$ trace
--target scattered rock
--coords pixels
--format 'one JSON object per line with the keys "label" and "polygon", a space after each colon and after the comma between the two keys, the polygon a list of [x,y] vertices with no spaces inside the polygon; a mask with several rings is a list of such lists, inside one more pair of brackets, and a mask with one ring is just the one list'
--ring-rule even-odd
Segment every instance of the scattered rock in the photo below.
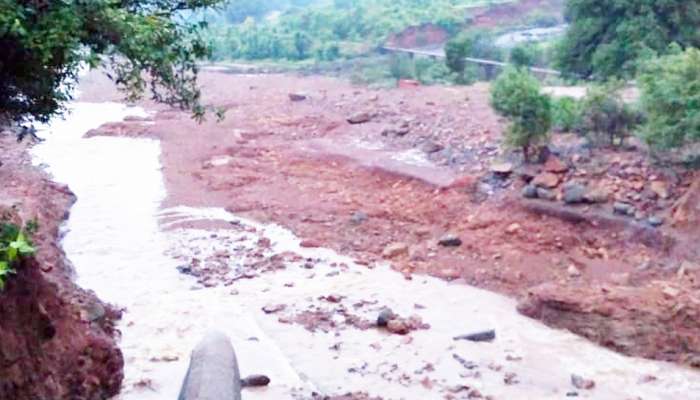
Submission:
{"label": "scattered rock", "polygon": [[507,176],[511,174],[513,171],[513,165],[512,163],[504,162],[496,162],[491,165],[491,169],[490,169],[492,173],[503,176]]}
{"label": "scattered rock", "polygon": [[538,189],[536,186],[532,185],[528,185],[524,187],[522,191],[522,195],[524,198],[533,199],[538,197]]}
{"label": "scattered rock", "polygon": [[653,181],[650,185],[649,189],[659,197],[659,198],[664,199],[668,199],[670,196],[670,191],[667,183],[662,181]]}
{"label": "scattered rock", "polygon": [[381,309],[377,318],[377,326],[382,327],[386,327],[389,321],[393,319],[397,318],[397,316],[393,311],[391,308],[385,307]]}
{"label": "scattered rock", "polygon": [[407,244],[398,242],[400,243],[393,243],[389,245],[384,249],[382,254],[384,258],[394,258],[399,256],[408,254],[409,247]]}
{"label": "scattered rock", "polygon": [[648,218],[648,222],[651,226],[656,227],[662,226],[664,224],[664,220],[662,217],[656,216],[652,216]]}
{"label": "scattered rock", "polygon": [[305,94],[301,93],[289,93],[289,97],[290,101],[294,102],[298,102],[306,100],[309,97]]}
{"label": "scattered rock", "polygon": [[566,204],[579,204],[584,202],[586,193],[586,187],[580,184],[576,183],[571,183],[564,186],[563,199]]}
{"label": "scattered rock", "polygon": [[408,124],[404,124],[396,129],[395,132],[396,136],[401,137],[402,137],[410,133],[410,128]]}
{"label": "scattered rock", "polygon": [[574,265],[570,265],[567,270],[567,274],[571,277],[577,277],[581,276],[581,271]]}
{"label": "scattered rock", "polygon": [[585,193],[584,198],[585,202],[594,204],[597,203],[603,203],[607,202],[609,197],[609,193],[606,189],[598,187],[599,188],[594,188],[590,189]]}
{"label": "scattered rock", "polygon": [[271,381],[269,377],[265,375],[251,375],[247,377],[242,379],[241,380],[241,387],[259,387],[268,386]]}
{"label": "scattered rock", "polygon": [[541,199],[545,200],[552,201],[556,200],[557,196],[555,192],[554,191],[542,188],[536,188],[536,196]]}
{"label": "scattered rock", "polygon": [[557,157],[550,155],[546,162],[544,166],[544,171],[552,173],[564,173],[568,171],[569,167]]}
{"label": "scattered rock", "polygon": [[381,310],[377,319],[377,326],[386,328],[387,331],[394,334],[405,335],[415,330],[422,329],[428,329],[430,326],[424,323],[420,317],[415,315],[408,318],[402,318],[396,314],[389,308],[387,306]]}
{"label": "scattered rock", "polygon": [[590,390],[594,388],[596,383],[592,380],[586,379],[578,375],[572,374],[571,377],[571,382],[574,387],[581,390]]}
{"label": "scattered rock", "polygon": [[319,242],[313,239],[305,239],[300,242],[300,247],[305,248],[318,248],[322,246],[323,245]]}
{"label": "scattered rock", "polygon": [[402,137],[410,133],[410,129],[409,125],[405,123],[405,124],[402,125],[398,127],[389,127],[384,129],[381,133],[382,136],[391,137]]}
{"label": "scattered rock", "polygon": [[461,278],[462,273],[461,269],[457,268],[444,268],[439,270],[437,274],[434,275],[438,277],[449,281],[450,281]]}
{"label": "scattered rock", "polygon": [[558,186],[560,182],[560,177],[553,173],[546,172],[536,176],[533,180],[532,184],[537,187],[547,188],[548,189],[552,189]]}
{"label": "scattered rock", "polygon": [[445,247],[457,247],[462,245],[462,241],[457,235],[451,234],[446,234],[439,239],[438,244]]}
{"label": "scattered rock", "polygon": [[679,271],[696,271],[700,270],[700,264],[689,262],[691,261],[685,260],[680,264]]}
{"label": "scattered rock", "polygon": [[495,340],[496,336],[495,330],[488,330],[486,331],[478,332],[470,334],[458,336],[454,337],[453,340],[465,340],[475,342],[483,342],[487,341],[489,342]]}
{"label": "scattered rock", "polygon": [[270,304],[263,306],[262,309],[266,314],[271,314],[276,313],[282,311],[286,309],[286,305],[284,304]]}
{"label": "scattered rock", "polygon": [[521,225],[517,223],[513,223],[506,228],[506,232],[509,234],[514,234],[521,230]]}
{"label": "scattered rock", "polygon": [[350,117],[346,120],[351,124],[362,124],[370,121],[372,118],[370,114],[366,112],[361,112]]}
{"label": "scattered rock", "polygon": [[389,320],[385,328],[390,332],[395,334],[404,335],[408,334],[410,330],[408,325],[405,320],[398,318]]}
{"label": "scattered rock", "polygon": [[523,181],[527,183],[532,182],[535,177],[539,174],[539,169],[535,166],[531,164],[527,164],[521,165],[515,170],[516,175]]}
{"label": "scattered rock", "polygon": [[517,378],[517,374],[516,374],[512,372],[508,372],[504,374],[504,378],[503,380],[506,385],[514,385],[520,382]]}
{"label": "scattered rock", "polygon": [[628,203],[620,202],[616,202],[613,206],[614,213],[622,215],[630,216],[634,216],[636,212],[636,210],[634,206]]}
{"label": "scattered rock", "polygon": [[425,141],[420,147],[421,150],[426,153],[429,154],[435,153],[441,151],[444,147],[441,145],[435,142],[431,141]]}
{"label": "scattered rock", "polygon": [[187,265],[180,265],[182,266],[177,266],[176,269],[182,274],[195,276],[195,274],[191,266]]}
{"label": "scattered rock", "polygon": [[351,222],[354,224],[358,225],[368,220],[368,215],[364,212],[360,211],[356,211],[351,217]]}

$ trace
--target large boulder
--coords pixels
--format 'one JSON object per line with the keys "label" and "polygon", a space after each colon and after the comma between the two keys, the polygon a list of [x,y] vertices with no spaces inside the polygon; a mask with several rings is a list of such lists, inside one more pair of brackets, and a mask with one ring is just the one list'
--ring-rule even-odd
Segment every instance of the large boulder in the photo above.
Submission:
{"label": "large boulder", "polygon": [[210,332],[205,337],[193,350],[189,367],[182,386],[178,400],[241,400],[241,381],[236,356],[230,340],[225,334],[218,332]]}

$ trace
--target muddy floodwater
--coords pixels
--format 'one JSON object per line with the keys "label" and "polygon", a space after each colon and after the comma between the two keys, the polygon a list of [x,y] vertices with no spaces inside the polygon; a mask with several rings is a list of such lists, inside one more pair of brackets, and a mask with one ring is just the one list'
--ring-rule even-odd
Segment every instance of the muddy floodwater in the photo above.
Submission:
{"label": "muddy floodwater", "polygon": [[[465,399],[478,393],[498,399],[562,399],[572,396],[591,399],[696,399],[700,397],[700,373],[669,364],[626,357],[596,346],[573,334],[548,328],[516,313],[514,300],[459,283],[418,276],[409,281],[385,265],[362,266],[330,250],[301,248],[298,238],[282,226],[258,224],[217,208],[160,207],[166,195],[161,168],[158,140],[102,137],[82,138],[86,131],[130,115],[144,115],[143,110],[112,103],[76,103],[65,120],[58,120],[39,133],[47,140],[33,149],[34,162],[45,166],[57,181],[68,184],[79,198],[65,226],[63,245],[76,271],[79,285],[95,291],[99,297],[126,309],[119,326],[126,365],[126,377],[119,400],[175,400],[187,367],[189,352],[206,331],[217,328],[231,337],[239,359],[242,375],[261,373],[272,378],[270,387],[244,391],[244,399],[308,399],[312,393],[333,394],[361,391],[386,399]],[[200,285],[195,278],[181,272],[184,260],[207,260],[219,253],[237,278],[227,285]],[[385,305],[404,317],[416,315],[430,328],[413,331],[408,335],[393,335],[373,327],[358,327],[347,319],[373,321]],[[494,328],[498,337],[491,343],[456,342],[452,337]],[[248,259],[286,255],[277,267],[245,272]],[[571,384],[572,373],[596,383],[593,389],[578,389]],[[322,324],[303,324],[298,317],[311,314],[321,317]]]}

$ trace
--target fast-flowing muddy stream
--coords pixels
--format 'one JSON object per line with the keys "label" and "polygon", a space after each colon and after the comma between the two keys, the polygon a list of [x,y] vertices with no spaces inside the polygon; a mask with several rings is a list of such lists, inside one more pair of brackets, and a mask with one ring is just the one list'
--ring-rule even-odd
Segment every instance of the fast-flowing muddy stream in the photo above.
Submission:
{"label": "fast-flowing muddy stream", "polygon": [[[408,280],[385,265],[362,266],[329,250],[300,248],[299,240],[283,227],[261,224],[238,217],[220,209],[160,208],[166,193],[161,172],[159,143],[155,140],[100,137],[83,139],[85,131],[144,111],[110,103],[94,104],[76,103],[67,119],[57,121],[40,133],[47,140],[34,148],[34,162],[46,165],[57,181],[67,183],[79,198],[66,225],[64,247],[76,270],[79,285],[94,290],[101,298],[124,308],[121,344],[126,360],[126,376],[120,400],[175,400],[188,363],[189,353],[205,332],[215,328],[231,336],[243,374],[264,373],[272,379],[270,387],[244,391],[244,399],[309,398],[312,392],[331,394],[361,391],[387,399],[413,399],[474,398],[477,392],[498,399],[561,399],[571,396],[594,399],[696,399],[700,397],[700,373],[668,364],[625,357],[600,348],[570,333],[553,330],[517,314],[514,300],[468,286],[420,276]],[[404,316],[417,315],[430,327],[402,336],[347,321],[373,321],[384,305]],[[230,285],[201,285],[177,268],[195,258],[203,261],[219,259],[230,267]],[[452,337],[486,329],[495,329],[498,337],[491,343],[456,342]],[[275,267],[248,270],[251,259],[268,259],[280,255]],[[577,389],[571,384],[572,373],[594,381],[594,389]],[[298,323],[313,314],[315,323]],[[269,304],[278,305],[266,313],[261,309]]]}

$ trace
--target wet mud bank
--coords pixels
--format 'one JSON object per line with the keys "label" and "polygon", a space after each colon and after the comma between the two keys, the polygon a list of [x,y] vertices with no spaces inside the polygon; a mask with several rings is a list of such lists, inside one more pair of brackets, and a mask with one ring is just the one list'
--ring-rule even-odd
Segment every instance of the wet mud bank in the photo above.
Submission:
{"label": "wet mud bank", "polygon": [[96,400],[110,397],[118,393],[122,381],[123,356],[116,343],[114,324],[120,314],[115,308],[102,302],[94,293],[78,287],[73,281],[73,268],[60,245],[61,225],[67,218],[75,197],[66,186],[52,182],[48,176],[32,165],[25,145],[17,144],[14,137],[2,134],[0,138],[0,177],[0,216],[2,221],[21,225],[33,220],[39,221],[39,229],[32,239],[38,251],[35,258],[26,260],[16,268],[17,273],[9,277],[5,288],[0,294],[0,399],[26,400],[47,399],[65,399]]}

